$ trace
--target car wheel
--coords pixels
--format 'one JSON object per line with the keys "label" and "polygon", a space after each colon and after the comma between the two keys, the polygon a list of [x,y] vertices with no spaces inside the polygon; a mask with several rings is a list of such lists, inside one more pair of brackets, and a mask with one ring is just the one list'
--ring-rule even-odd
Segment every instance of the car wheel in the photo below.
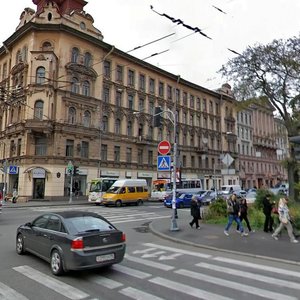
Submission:
{"label": "car wheel", "polygon": [[16,242],[16,250],[17,254],[21,255],[25,253],[24,246],[24,241],[23,236],[22,234],[18,234]]}
{"label": "car wheel", "polygon": [[63,269],[63,260],[61,255],[58,250],[53,250],[51,254],[51,260],[50,262],[51,266],[51,270],[53,274],[57,276],[63,274],[64,270]]}
{"label": "car wheel", "polygon": [[138,201],[137,199],[136,205],[139,206],[143,203],[141,199],[139,199]]}
{"label": "car wheel", "polygon": [[116,208],[117,207],[121,207],[122,205],[122,201],[121,200],[117,200],[115,203]]}

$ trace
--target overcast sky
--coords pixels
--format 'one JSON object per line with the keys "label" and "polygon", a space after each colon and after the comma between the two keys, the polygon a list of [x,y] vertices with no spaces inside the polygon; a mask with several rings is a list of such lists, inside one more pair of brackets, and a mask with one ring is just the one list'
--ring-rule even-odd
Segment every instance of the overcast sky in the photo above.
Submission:
{"label": "overcast sky", "polygon": [[[150,58],[146,61],[194,83],[210,89],[215,89],[221,86],[226,80],[216,73],[229,59],[235,56],[228,48],[241,53],[249,46],[253,46],[258,43],[263,44],[269,43],[274,39],[285,39],[295,36],[299,36],[300,28],[300,0],[105,0],[87,0],[86,11],[92,15],[95,21],[94,25],[104,34],[104,41],[126,52],[134,48],[171,34],[173,35],[158,42],[129,53],[143,60],[155,53],[166,52]],[[0,13],[1,26],[0,41],[6,40],[14,31],[19,21],[19,17],[25,7],[36,8],[31,0],[11,0],[6,2]],[[179,19],[186,25],[200,28],[210,39],[192,31],[181,24],[177,25],[166,17],[158,14],[165,14],[175,19]]]}

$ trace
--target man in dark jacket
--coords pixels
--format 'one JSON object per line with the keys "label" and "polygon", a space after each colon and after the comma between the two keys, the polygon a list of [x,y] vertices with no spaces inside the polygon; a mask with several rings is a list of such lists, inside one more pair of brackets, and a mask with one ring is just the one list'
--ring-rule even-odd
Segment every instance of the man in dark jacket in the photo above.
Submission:
{"label": "man in dark jacket", "polygon": [[273,232],[273,228],[274,220],[271,214],[272,213],[272,209],[274,205],[275,204],[271,202],[271,196],[268,194],[264,197],[263,202],[263,212],[265,216],[264,228],[264,232]]}
{"label": "man in dark jacket", "polygon": [[200,215],[200,206],[199,206],[197,197],[194,195],[191,200],[191,215],[193,218],[193,220],[189,223],[192,228],[194,223],[196,227],[196,229],[200,229],[199,223]]}

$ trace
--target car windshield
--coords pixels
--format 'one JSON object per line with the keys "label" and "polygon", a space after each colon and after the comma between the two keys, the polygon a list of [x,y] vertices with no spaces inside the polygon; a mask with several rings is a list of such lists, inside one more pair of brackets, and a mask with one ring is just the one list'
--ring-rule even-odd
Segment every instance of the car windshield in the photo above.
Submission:
{"label": "car windshield", "polygon": [[67,221],[74,229],[77,233],[87,232],[96,231],[107,231],[114,230],[115,228],[104,220],[103,219],[91,216],[81,216],[77,217],[69,218]]}
{"label": "car windshield", "polygon": [[110,193],[117,194],[120,188],[120,187],[115,186],[111,186],[108,190],[107,193]]}

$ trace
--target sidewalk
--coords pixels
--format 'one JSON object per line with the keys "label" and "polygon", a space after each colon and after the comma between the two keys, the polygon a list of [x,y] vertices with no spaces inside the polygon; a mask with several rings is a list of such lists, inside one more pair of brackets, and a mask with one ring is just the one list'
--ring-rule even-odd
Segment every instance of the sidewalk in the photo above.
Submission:
{"label": "sidewalk", "polygon": [[278,241],[274,240],[271,235],[260,230],[250,234],[246,237],[242,237],[239,233],[236,232],[236,225],[234,222],[229,230],[230,235],[226,236],[224,233],[224,226],[219,225],[205,224],[200,222],[201,226],[200,230],[190,227],[189,222],[192,220],[189,214],[180,212],[177,220],[178,231],[171,231],[171,218],[153,220],[150,226],[151,231],[155,234],[165,239],[168,239],[180,243],[191,245],[202,248],[232,253],[236,253],[253,257],[258,257],[270,260],[282,261],[300,265],[300,240],[298,244],[291,244],[286,231],[283,231],[281,236]]}

